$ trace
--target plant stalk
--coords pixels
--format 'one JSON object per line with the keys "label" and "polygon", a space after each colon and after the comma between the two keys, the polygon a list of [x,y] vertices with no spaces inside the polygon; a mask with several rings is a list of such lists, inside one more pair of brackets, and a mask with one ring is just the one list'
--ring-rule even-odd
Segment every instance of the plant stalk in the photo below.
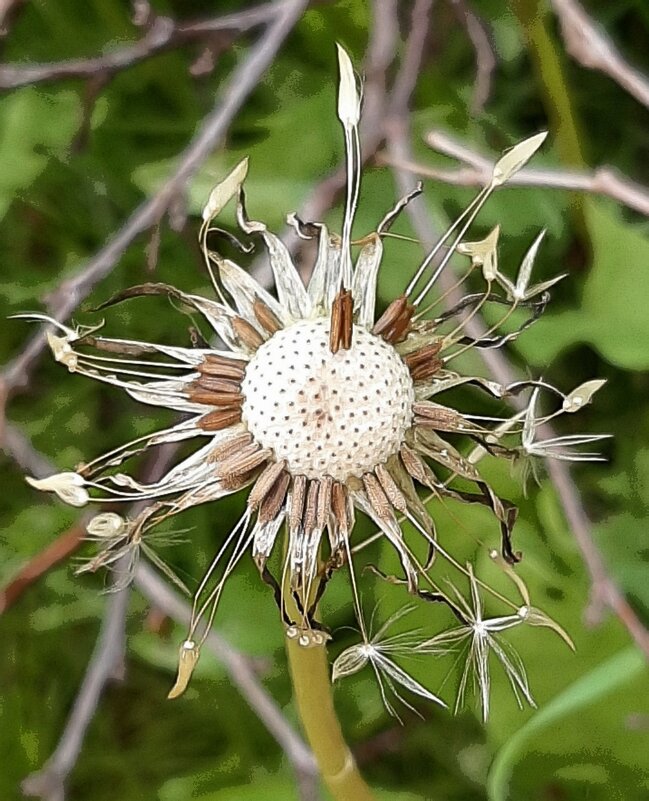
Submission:
{"label": "plant stalk", "polygon": [[343,737],[341,727],[334,708],[326,649],[325,645],[300,646],[298,640],[286,637],[286,645],[295,698],[304,731],[313,752],[323,780],[335,801],[374,801],[374,796],[359,772],[353,756]]}

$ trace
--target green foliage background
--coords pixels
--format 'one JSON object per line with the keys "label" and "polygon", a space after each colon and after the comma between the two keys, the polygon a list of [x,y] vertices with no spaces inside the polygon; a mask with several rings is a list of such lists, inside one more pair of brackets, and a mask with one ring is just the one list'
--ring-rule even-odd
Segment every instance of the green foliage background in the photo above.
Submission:
{"label": "green foliage background", "polygon": [[[520,570],[537,603],[569,630],[578,649],[574,655],[551,633],[534,629],[515,634],[540,709],[519,711],[502,674],[494,674],[493,715],[484,727],[471,709],[457,716],[429,707],[399,727],[387,716],[368,670],[335,690],[345,731],[360,755],[364,772],[385,798],[512,801],[638,801],[649,798],[649,699],[646,664],[618,620],[607,617],[593,629],[584,623],[590,581],[549,481],[523,498],[518,480],[496,464],[487,466],[496,487],[522,506],[516,540],[526,555]],[[538,263],[538,281],[568,270],[545,317],[516,343],[511,355],[520,366],[567,389],[593,376],[610,379],[591,407],[562,429],[611,432],[607,464],[581,467],[574,473],[608,566],[642,619],[649,624],[649,543],[647,536],[649,461],[649,249],[647,220],[603,198],[585,198],[554,190],[504,189],[482,213],[475,233],[502,224],[502,264],[515,266],[540,226],[549,229]],[[10,313],[41,308],[41,300],[118,229],[133,208],[163,181],[235,63],[247,55],[243,39],[221,56],[213,74],[196,80],[188,71],[197,51],[189,47],[157,56],[117,75],[102,89],[83,128],[84,82],[72,80],[27,88],[0,96],[1,355],[9,360],[29,335],[24,323],[4,319]],[[144,601],[134,593],[129,613],[128,677],[106,693],[69,784],[69,800],[277,801],[296,797],[291,772],[280,751],[210,657],[204,657],[191,688],[179,702],[166,702],[182,631],[169,624],[156,631]],[[465,32],[445,2],[435,7],[433,33],[412,110],[413,144],[420,163],[447,166],[421,143],[430,127],[442,127],[489,155],[548,125],[552,135],[534,166],[612,165],[649,185],[649,113],[604,76],[579,68],[565,56],[554,20],[536,0],[478,0],[474,5],[490,29],[498,60],[491,99],[477,118],[470,113],[474,58]],[[370,7],[362,0],[319,4],[307,12],[234,123],[223,147],[207,161],[189,190],[190,212],[197,215],[212,183],[243,154],[251,155],[249,197],[252,214],[279,230],[287,212],[298,208],[313,186],[341,161],[342,147],[335,111],[335,40],[343,42],[360,61],[371,24]],[[52,753],[92,650],[104,602],[102,576],[75,578],[69,563],[50,572],[0,618],[0,799],[20,798],[19,781]],[[29,389],[13,401],[7,415],[63,470],[164,422],[161,415],[43,360]],[[116,0],[35,0],[25,6],[2,47],[6,61],[47,61],[93,55],[137,38],[126,3]],[[264,683],[294,720],[280,625],[271,597],[248,564],[242,564],[229,586],[216,625],[234,645],[259,658]],[[74,521],[77,513],[30,490],[12,461],[1,461],[0,585]],[[185,515],[190,541],[164,554],[186,580],[194,583],[242,505],[239,497]],[[643,0],[591,0],[586,5],[631,61],[649,72],[649,10]],[[106,325],[108,333],[173,343],[187,341],[185,320],[164,304],[145,300],[113,310]],[[441,509],[435,512],[442,539],[492,580],[485,547],[497,541],[493,524],[477,510]],[[180,235],[163,224],[156,279],[195,291],[210,292],[194,246],[198,215]],[[357,230],[371,230],[396,197],[389,169],[372,167],[364,183]],[[98,303],[117,289],[151,279],[140,238],[89,300]],[[420,253],[416,246],[390,242],[381,285],[381,303],[402,288]],[[440,226],[472,196],[470,191],[427,182],[426,201]],[[346,580],[339,576],[326,596],[324,614],[335,629],[354,624]],[[243,7],[236,2],[155,2],[156,10],[185,18]],[[455,677],[446,662],[412,666],[417,677],[452,701]],[[396,597],[367,583],[368,604],[380,593]],[[574,130],[556,109],[572,108]],[[548,82],[546,70],[555,58],[561,69]],[[545,36],[539,36],[534,13],[546,19]],[[379,545],[370,558],[388,562]],[[353,636],[342,628],[337,647]],[[411,3],[402,3],[404,26]]]}

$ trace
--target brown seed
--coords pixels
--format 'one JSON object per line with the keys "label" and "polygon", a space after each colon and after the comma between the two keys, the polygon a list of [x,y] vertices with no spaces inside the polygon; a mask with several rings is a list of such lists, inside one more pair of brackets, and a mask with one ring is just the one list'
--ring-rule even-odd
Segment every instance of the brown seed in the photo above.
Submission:
{"label": "brown seed", "polygon": [[330,514],[331,506],[331,495],[333,480],[330,476],[325,476],[320,482],[320,490],[318,496],[318,506],[316,516],[316,525],[318,529],[324,529]]}
{"label": "brown seed", "polygon": [[273,486],[286,467],[286,461],[274,462],[267,465],[256,481],[254,486],[249,495],[247,503],[251,510],[255,510],[264,500],[273,487]]}
{"label": "brown seed", "polygon": [[420,457],[410,448],[404,444],[400,447],[400,456],[403,464],[410,476],[420,483],[424,485],[428,484],[427,476],[424,464]]}
{"label": "brown seed", "polygon": [[303,517],[303,528],[306,534],[317,528],[317,518],[318,500],[320,488],[320,482],[316,479],[309,482]]}
{"label": "brown seed", "polygon": [[443,363],[441,360],[432,358],[429,362],[417,365],[410,369],[411,378],[415,381],[423,381],[430,378],[438,372],[443,367]]}
{"label": "brown seed", "polygon": [[307,486],[307,478],[303,475],[298,475],[294,477],[293,482],[290,507],[289,512],[289,530],[294,532],[298,530],[302,521],[302,517]]}
{"label": "brown seed", "polygon": [[331,502],[331,509],[340,532],[345,536],[349,534],[349,521],[347,505],[347,492],[343,484],[339,482],[334,482],[332,487]]}
{"label": "brown seed", "polygon": [[423,347],[404,356],[403,360],[408,367],[412,368],[421,364],[427,363],[439,354],[442,346],[442,340]]}
{"label": "brown seed", "polygon": [[415,416],[414,425],[441,431],[452,432],[461,432],[469,426],[468,421],[460,414],[454,410],[440,405],[427,402],[419,402],[413,404],[413,411]]}
{"label": "brown seed", "polygon": [[237,475],[232,475],[224,476],[221,480],[222,486],[226,489],[232,492],[235,492],[248,484],[250,477],[248,473],[244,473]]}
{"label": "brown seed", "polygon": [[387,308],[383,314],[375,324],[372,333],[383,338],[388,342],[395,343],[404,338],[408,331],[411,319],[415,310],[413,305],[409,304],[405,295],[401,295],[394,300]]}
{"label": "brown seed", "polygon": [[198,426],[205,431],[214,431],[221,430],[240,422],[241,418],[241,408],[237,409],[218,409],[208,413],[199,419]]}
{"label": "brown seed", "polygon": [[208,462],[214,462],[222,460],[251,443],[252,439],[252,435],[248,432],[244,432],[229,438],[225,441],[214,447],[207,457]]}
{"label": "brown seed", "polygon": [[224,407],[232,409],[241,406],[243,399],[243,395],[239,394],[221,393],[202,391],[189,391],[187,394],[188,399],[193,402],[211,406]]}
{"label": "brown seed", "polygon": [[384,492],[390,502],[399,512],[404,513],[408,510],[405,498],[388,469],[385,465],[377,465],[374,472],[377,477]]}
{"label": "brown seed", "polygon": [[273,454],[270,449],[263,449],[254,441],[215,465],[214,473],[217,478],[233,477],[247,473],[259,466]]}
{"label": "brown seed", "polygon": [[369,502],[379,519],[384,520],[390,519],[393,515],[393,509],[376,476],[372,473],[367,472],[363,475],[362,479],[366,494]]}
{"label": "brown seed", "polygon": [[282,325],[273,311],[269,307],[268,305],[258,298],[256,298],[253,303],[253,312],[257,320],[266,331],[271,335],[282,329]]}
{"label": "brown seed", "polygon": [[234,380],[219,378],[209,375],[201,375],[201,377],[188,385],[189,388],[202,390],[237,394],[240,390],[240,382]]}
{"label": "brown seed", "polygon": [[256,350],[264,343],[265,339],[257,330],[253,325],[243,318],[235,316],[231,321],[232,327],[235,334],[242,343],[251,350]]}
{"label": "brown seed", "polygon": [[331,315],[330,336],[330,349],[332,353],[336,353],[340,349],[349,349],[352,343],[353,323],[353,300],[350,290],[341,289],[337,294],[332,305]]}
{"label": "brown seed", "polygon": [[402,316],[395,323],[391,330],[384,335],[384,338],[391,343],[394,344],[405,340],[409,332],[411,319],[414,313],[414,307],[409,306]]}
{"label": "brown seed", "polygon": [[240,381],[243,379],[248,362],[237,359],[231,359],[215,355],[208,354],[203,362],[197,366],[196,370],[202,374],[207,374],[212,376]]}
{"label": "brown seed", "polygon": [[258,516],[259,521],[263,524],[268,522],[276,517],[284,503],[287,492],[290,482],[290,475],[286,472],[282,472],[271,489],[266,495],[260,505]]}

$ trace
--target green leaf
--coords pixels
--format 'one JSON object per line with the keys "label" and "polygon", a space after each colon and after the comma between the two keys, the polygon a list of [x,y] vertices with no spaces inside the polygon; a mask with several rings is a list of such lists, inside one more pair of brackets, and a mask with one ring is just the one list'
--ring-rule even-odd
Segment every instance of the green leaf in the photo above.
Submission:
{"label": "green leaf", "polygon": [[13,199],[29,186],[45,168],[49,157],[63,158],[71,140],[80,123],[80,104],[76,93],[69,91],[44,92],[35,88],[29,88],[0,99],[0,163],[2,167],[0,174],[0,220],[4,217]]}
{"label": "green leaf", "polygon": [[524,752],[530,740],[552,724],[598,701],[640,675],[647,667],[645,659],[635,646],[630,646],[611,657],[575,681],[537,712],[504,744],[495,757],[487,782],[487,790],[490,801],[507,801],[509,782],[518,760]]}
{"label": "green leaf", "polygon": [[593,249],[593,262],[584,284],[582,299],[578,307],[572,310],[548,312],[518,343],[525,357],[535,364],[546,364],[567,347],[581,343],[589,343],[607,360],[626,369],[641,370],[649,368],[649,350],[646,346],[649,336],[649,240],[635,228],[619,219],[601,202],[589,201],[585,206],[587,225]]}

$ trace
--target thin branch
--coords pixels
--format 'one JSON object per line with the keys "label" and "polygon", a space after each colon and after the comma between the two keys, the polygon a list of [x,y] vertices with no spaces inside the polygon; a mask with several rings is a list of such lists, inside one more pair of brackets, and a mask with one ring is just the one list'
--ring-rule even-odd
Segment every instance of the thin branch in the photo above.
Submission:
{"label": "thin branch", "polygon": [[168,17],[161,16],[155,17],[145,34],[140,40],[132,44],[97,57],[27,65],[7,64],[0,67],[0,90],[9,90],[29,85],[60,80],[67,78],[90,78],[99,75],[111,75],[167,50],[179,47],[189,42],[205,39],[217,32],[229,31],[244,32],[269,22],[287,5],[288,0],[282,0],[278,3],[268,2],[256,7],[239,12],[189,23],[178,22]]}
{"label": "thin branch", "polygon": [[[548,460],[548,470],[562,504],[567,519],[581,552],[592,582],[594,600],[606,604],[626,628],[636,643],[649,658],[649,633],[607,571],[605,563],[591,533],[589,520],[580,500],[579,493],[565,464],[557,460]],[[390,164],[397,165],[412,163],[412,156],[410,148],[407,109],[398,103],[393,103],[390,117],[388,121],[388,151]],[[408,205],[407,210],[417,234],[426,249],[433,247],[436,237],[427,209],[420,198]],[[480,354],[487,368],[497,381],[503,384],[513,383],[517,377],[514,370],[504,354],[496,349],[483,349]],[[442,272],[439,279],[440,290],[446,295],[445,302],[451,307],[460,300],[458,288],[454,289],[455,279],[451,274]],[[410,171],[393,167],[400,194],[404,195],[415,187]],[[487,329],[482,321],[476,316],[467,322],[466,330],[471,337],[478,338],[483,337]],[[470,152],[471,166],[481,166],[480,157]],[[421,40],[421,35],[412,33],[410,45]],[[413,55],[411,62],[416,64],[417,60]],[[457,147],[452,155],[458,156]]]}
{"label": "thin branch", "polygon": [[[117,562],[114,573],[113,588],[106,601],[100,633],[70,714],[56,748],[41,770],[29,775],[22,783],[23,794],[39,797],[45,801],[63,801],[65,797],[65,784],[81,752],[88,728],[94,717],[105,687],[110,681],[123,679],[125,671],[125,654],[126,644],[125,629],[130,589],[122,586],[127,570],[128,557],[124,556]],[[174,444],[168,444],[157,450],[143,472],[143,480],[156,481],[163,475],[170,463],[177,448]],[[133,514],[137,514],[145,505],[141,503],[132,507]],[[74,528],[84,528],[84,521],[80,521]]]}
{"label": "thin branch", "polygon": [[0,615],[4,613],[15,604],[27,589],[42,578],[45,574],[64,561],[79,548],[85,537],[85,521],[81,520],[55,539],[52,543],[29,560],[0,592]]}
{"label": "thin branch", "polygon": [[26,473],[36,478],[43,478],[52,474],[55,470],[50,460],[34,448],[30,439],[15,425],[7,423],[0,431],[0,448]]}
{"label": "thin branch", "polygon": [[[157,223],[175,198],[184,191],[188,181],[223,138],[230,123],[271,63],[279,48],[307,7],[309,0],[286,0],[265,34],[251,49],[247,56],[232,72],[223,93],[212,112],[206,116],[197,134],[180,156],[177,168],[159,190],[136,209],[123,226],[72,278],[66,280],[50,297],[47,305],[49,314],[59,320],[67,319],[93,289],[114,267],[117,261],[137,236]],[[22,352],[8,365],[3,377],[6,393],[10,394],[26,384],[46,344],[44,334],[41,330],[31,338]]]}
{"label": "thin branch", "polygon": [[[286,754],[299,779],[300,786],[313,785],[317,776],[317,770],[311,753],[299,736],[286,720],[276,703],[261,685],[248,659],[229,645],[216,631],[211,631],[206,640],[206,645],[217,659],[223,664],[232,682]],[[156,574],[149,565],[143,563],[138,566],[135,577],[135,585],[150,602],[179,623],[188,625],[191,615],[190,606]],[[303,798],[318,797],[312,794]]]}
{"label": "thin branch", "polygon": [[451,4],[456,14],[465,27],[475,53],[476,73],[470,110],[471,114],[475,116],[483,112],[491,93],[493,77],[497,64],[495,52],[492,46],[487,29],[484,22],[473,10],[465,0],[451,0]]}
{"label": "thin branch", "polygon": [[26,4],[27,0],[0,0],[0,38],[3,38],[7,36],[15,19],[18,15],[24,5]]}
{"label": "thin branch", "polygon": [[[523,168],[510,179],[506,186],[543,187],[586,192],[610,198],[645,216],[649,216],[649,189],[619,174],[612,167],[604,166],[590,172],[560,170]],[[433,150],[461,161],[468,166],[455,169],[437,169],[422,165],[407,158],[396,159],[393,155],[381,154],[380,161],[399,170],[411,172],[420,176],[459,186],[484,186],[490,182],[493,162],[444,133],[432,130],[426,136],[426,142]]]}
{"label": "thin branch", "polygon": [[589,69],[598,70],[609,76],[640,103],[649,109],[649,78],[626,62],[613,43],[605,33],[589,16],[576,0],[552,0],[552,4],[560,22],[562,33],[568,53],[583,66]]}
{"label": "thin branch", "polygon": [[107,600],[100,634],[62,735],[55,750],[41,770],[28,776],[21,785],[24,795],[36,796],[47,801],[65,801],[65,781],[75,765],[82,748],[88,726],[93,718],[106,684],[120,673],[123,663],[124,641],[124,628],[129,596],[128,590],[124,589],[110,594]]}

